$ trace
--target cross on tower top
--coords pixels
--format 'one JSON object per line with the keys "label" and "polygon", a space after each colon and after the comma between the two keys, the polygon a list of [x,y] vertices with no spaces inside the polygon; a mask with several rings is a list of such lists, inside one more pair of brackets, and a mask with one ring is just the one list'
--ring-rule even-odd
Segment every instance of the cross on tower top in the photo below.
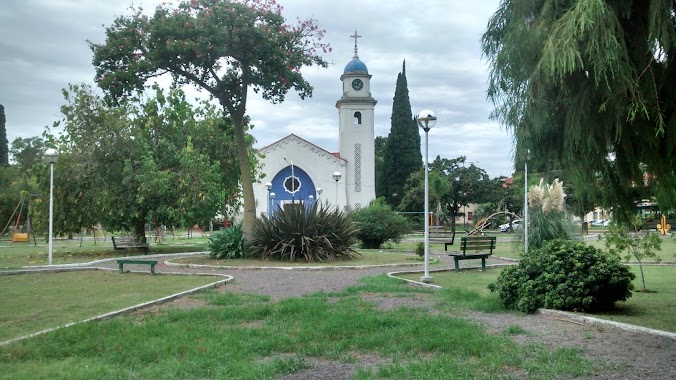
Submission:
{"label": "cross on tower top", "polygon": [[354,58],[358,58],[358,52],[357,43],[357,39],[362,37],[362,36],[357,34],[357,30],[355,28],[355,33],[349,37],[354,38],[355,42],[354,49]]}

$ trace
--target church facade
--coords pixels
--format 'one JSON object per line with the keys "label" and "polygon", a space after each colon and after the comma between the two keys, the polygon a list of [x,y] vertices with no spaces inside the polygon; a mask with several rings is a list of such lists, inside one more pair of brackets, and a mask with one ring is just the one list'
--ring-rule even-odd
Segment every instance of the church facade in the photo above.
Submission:
{"label": "church facade", "polygon": [[342,95],[336,102],[339,126],[339,152],[330,152],[294,134],[289,135],[259,150],[262,157],[263,170],[265,176],[260,183],[254,183],[257,213],[267,214],[286,205],[320,201],[347,211],[367,206],[375,197],[374,108],[377,102],[370,94],[370,76],[366,65],[358,58],[357,41],[358,36],[355,31],[354,57],[346,66],[340,78],[342,85]]}

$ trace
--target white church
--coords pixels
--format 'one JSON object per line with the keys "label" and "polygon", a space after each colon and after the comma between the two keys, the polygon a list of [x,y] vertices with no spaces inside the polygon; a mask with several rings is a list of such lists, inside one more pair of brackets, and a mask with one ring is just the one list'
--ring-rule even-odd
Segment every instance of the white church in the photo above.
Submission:
{"label": "white church", "polygon": [[332,205],[337,205],[340,210],[348,211],[367,206],[375,197],[374,108],[377,102],[370,94],[370,78],[367,67],[358,57],[357,40],[359,36],[355,33],[354,57],[346,66],[340,78],[342,82],[342,96],[336,103],[339,116],[339,152],[330,152],[294,134],[289,135],[258,150],[262,155],[263,172],[266,174],[261,183],[253,183],[258,214],[268,214],[277,209],[293,203],[297,204],[318,201]]}

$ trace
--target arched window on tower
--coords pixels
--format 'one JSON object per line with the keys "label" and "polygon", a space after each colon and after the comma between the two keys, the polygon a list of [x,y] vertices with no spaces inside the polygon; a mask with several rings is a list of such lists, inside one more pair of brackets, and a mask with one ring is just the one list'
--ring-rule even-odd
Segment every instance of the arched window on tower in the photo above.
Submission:
{"label": "arched window on tower", "polygon": [[361,112],[358,111],[354,113],[354,124],[359,125],[363,124],[362,123],[362,117]]}

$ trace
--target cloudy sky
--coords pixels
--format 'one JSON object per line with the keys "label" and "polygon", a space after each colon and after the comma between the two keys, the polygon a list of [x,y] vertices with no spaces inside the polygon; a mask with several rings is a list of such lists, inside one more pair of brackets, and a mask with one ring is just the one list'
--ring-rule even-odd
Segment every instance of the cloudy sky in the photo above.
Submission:
{"label": "cloudy sky", "polygon": [[[462,0],[378,0],[278,0],[288,20],[315,18],[326,32],[325,41],[331,44],[333,51],[325,57],[331,64],[328,69],[307,68],[303,72],[315,89],[314,98],[302,100],[294,93],[289,94],[283,104],[273,105],[256,98],[250,99],[247,112],[255,125],[253,132],[259,148],[293,133],[331,151],[338,151],[338,115],[334,102],[341,96],[340,75],[352,56],[354,40],[350,38],[356,28],[363,38],[359,39],[359,57],[369,68],[372,95],[377,101],[375,127],[376,136],[387,136],[390,129],[391,108],[396,78],[405,60],[412,109],[414,114],[423,109],[431,109],[437,113],[438,123],[430,132],[429,152],[430,160],[437,156],[453,158],[463,155],[493,176],[509,175],[513,172],[511,136],[489,117],[492,107],[485,95],[488,72],[487,63],[482,59],[479,42],[488,20],[498,7],[499,0],[466,1]],[[60,118],[59,109],[64,102],[60,91],[70,83],[93,83],[94,70],[86,41],[104,42],[104,25],[110,25],[116,16],[128,14],[131,0],[4,0],[0,15],[0,103],[5,106],[8,139],[41,135],[44,128]],[[133,3],[151,11],[160,0],[137,0]],[[207,96],[190,90],[190,97]]]}

